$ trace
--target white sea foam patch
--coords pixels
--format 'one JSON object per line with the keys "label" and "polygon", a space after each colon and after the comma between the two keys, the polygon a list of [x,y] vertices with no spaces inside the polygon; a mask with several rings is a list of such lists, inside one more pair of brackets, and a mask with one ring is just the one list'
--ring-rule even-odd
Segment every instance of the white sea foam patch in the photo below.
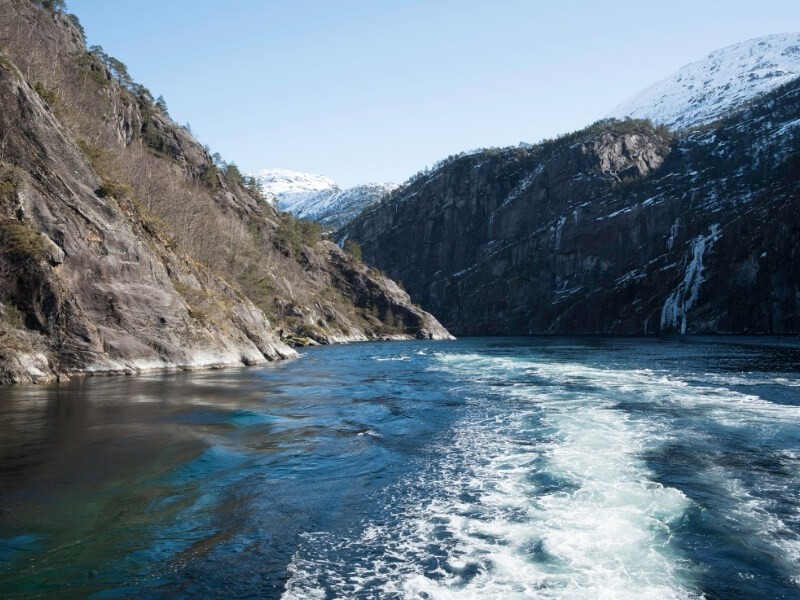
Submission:
{"label": "white sea foam patch", "polygon": [[[690,384],[685,380],[662,372],[645,369],[619,370],[598,368],[572,363],[525,362],[520,364],[525,366],[526,371],[569,388],[577,386],[589,386],[596,390],[598,397],[604,397],[609,400],[626,399],[629,393],[634,401],[649,401],[665,407],[672,406],[702,412],[703,416],[724,424],[777,427],[781,422],[793,425],[800,422],[800,406],[775,403],[755,395],[732,390],[725,386],[739,386],[742,382],[741,377],[707,377],[708,381],[717,385]],[[800,385],[796,379],[766,375],[752,378],[755,383],[768,383],[789,387]],[[584,401],[580,398],[570,394],[579,404]],[[512,359],[504,359],[507,365],[515,363]]]}
{"label": "white sea foam patch", "polygon": [[406,362],[411,360],[411,356],[403,354],[402,355],[392,356],[376,356],[372,359],[379,362]]}
{"label": "white sea foam patch", "polygon": [[[292,561],[285,598],[367,595],[393,598],[685,598],[699,595],[685,578],[689,565],[670,544],[672,527],[684,516],[690,502],[678,491],[656,483],[640,455],[645,446],[651,448],[668,435],[655,424],[630,419],[607,394],[608,387],[590,388],[597,383],[594,374],[581,365],[560,366],[509,359],[444,355],[440,368],[453,371],[465,384],[471,410],[455,434],[432,453],[436,459],[411,481],[404,481],[390,494],[384,518],[370,520],[346,539],[334,539],[326,534],[311,535]],[[642,386],[636,375],[606,374],[621,386]],[[584,387],[580,393],[568,388],[576,382]]]}
{"label": "white sea foam patch", "polygon": [[[719,504],[730,507],[724,518],[733,530],[749,533],[744,535],[758,550],[772,557],[785,573],[797,573],[797,566],[800,562],[800,536],[797,532],[800,521],[800,504],[793,502],[790,507],[777,507],[775,498],[785,497],[800,478],[795,455],[792,450],[800,417],[800,406],[776,403],[753,394],[743,393],[725,386],[740,386],[744,383],[777,385],[791,388],[797,385],[797,379],[766,373],[749,379],[734,375],[707,377],[708,386],[698,382],[691,386],[684,380],[646,369],[625,371],[593,368],[572,364],[543,363],[529,366],[530,371],[565,384],[588,383],[610,392],[609,397],[623,398],[630,393],[644,401],[679,410],[684,417],[691,416],[703,425],[694,435],[719,435],[722,430],[735,438],[758,440],[783,440],[784,451],[776,451],[775,456],[785,474],[761,473],[757,480],[746,483],[741,479],[740,467],[727,465],[723,457],[705,472],[696,474],[702,480],[713,482]],[[800,583],[800,576],[791,574],[790,578],[795,584]]]}
{"label": "white sea foam patch", "polygon": [[752,386],[774,385],[793,388],[800,387],[800,379],[783,376],[779,374],[769,373],[760,375],[756,373],[729,374],[713,373],[704,373],[704,379],[709,382],[722,385],[743,387]]}

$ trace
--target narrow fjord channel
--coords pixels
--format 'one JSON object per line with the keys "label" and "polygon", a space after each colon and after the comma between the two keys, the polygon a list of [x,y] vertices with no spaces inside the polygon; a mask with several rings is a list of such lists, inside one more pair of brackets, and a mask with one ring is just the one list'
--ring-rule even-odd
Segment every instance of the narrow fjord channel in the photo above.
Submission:
{"label": "narrow fjord channel", "polygon": [[616,339],[612,338],[467,338],[454,342],[371,343],[307,350],[299,360],[242,370],[77,380],[56,386],[24,386],[0,390],[0,593],[1,597],[440,598],[800,598],[800,342],[791,338]]}

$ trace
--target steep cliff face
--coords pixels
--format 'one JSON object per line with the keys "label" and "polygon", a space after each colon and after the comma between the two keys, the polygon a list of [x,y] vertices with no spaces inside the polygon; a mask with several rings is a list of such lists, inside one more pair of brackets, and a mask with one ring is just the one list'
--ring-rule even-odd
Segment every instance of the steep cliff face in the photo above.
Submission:
{"label": "steep cliff face", "polygon": [[112,197],[98,197],[101,182],[79,147],[72,141],[38,95],[13,67],[6,65],[0,69],[0,129],[4,137],[4,157],[2,173],[4,191],[0,224],[4,270],[3,306],[5,314],[14,313],[29,331],[2,349],[5,354],[16,345],[23,349],[27,340],[37,351],[35,368],[24,367],[31,358],[17,354],[8,369],[23,368],[23,373],[7,376],[12,379],[34,379],[55,372],[86,370],[132,371],[143,368],[180,365],[199,366],[239,362],[250,363],[294,354],[272,334],[264,315],[220,279],[213,282],[220,308],[203,323],[176,289],[180,286],[198,290],[208,289],[200,280],[205,274],[168,249],[164,242],[141,231],[144,224],[126,213],[127,208]]}
{"label": "steep cliff face", "polygon": [[233,364],[251,364],[295,355],[289,344],[397,337],[445,337],[449,335],[431,316],[412,305],[405,292],[319,237],[319,231],[280,213],[248,191],[248,184],[233,166],[215,160],[186,130],[175,125],[146,89],[131,82],[123,65],[98,49],[87,53],[78,23],[64,14],[42,10],[29,1],[0,0],[0,337],[0,382],[47,381],[63,373],[132,372],[156,368],[187,368]]}
{"label": "steep cliff face", "polygon": [[339,237],[360,242],[364,258],[403,283],[412,296],[457,334],[601,333],[634,334],[669,332],[797,333],[800,329],[800,273],[796,254],[800,239],[798,195],[800,136],[800,86],[795,82],[765,97],[715,128],[696,129],[680,139],[670,140],[663,129],[653,129],[646,121],[603,122],[579,133],[534,147],[488,151],[451,160],[358,217]]}

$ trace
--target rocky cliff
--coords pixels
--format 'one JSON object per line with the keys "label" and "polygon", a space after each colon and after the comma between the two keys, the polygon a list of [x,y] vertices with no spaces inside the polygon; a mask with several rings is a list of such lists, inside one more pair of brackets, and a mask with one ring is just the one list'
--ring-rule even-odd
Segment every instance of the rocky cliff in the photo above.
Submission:
{"label": "rocky cliff", "polygon": [[411,295],[457,334],[601,333],[611,334],[694,333],[800,333],[800,205],[800,84],[796,81],[754,101],[726,119],[672,138],[664,127],[655,128],[645,121],[603,121],[581,132],[530,147],[486,151],[453,158],[414,180],[374,208],[364,212],[338,236],[360,243],[365,260],[402,282]]}
{"label": "rocky cliff", "polygon": [[319,229],[279,213],[264,201],[232,164],[213,157],[184,129],[172,123],[162,103],[154,101],[148,90],[130,79],[124,64],[97,48],[87,51],[78,19],[24,0],[0,0],[0,382],[47,381],[68,373],[131,372],[159,368],[187,368],[254,363],[295,355],[290,345],[394,337],[449,337],[434,318],[414,306],[399,287],[321,238]]}

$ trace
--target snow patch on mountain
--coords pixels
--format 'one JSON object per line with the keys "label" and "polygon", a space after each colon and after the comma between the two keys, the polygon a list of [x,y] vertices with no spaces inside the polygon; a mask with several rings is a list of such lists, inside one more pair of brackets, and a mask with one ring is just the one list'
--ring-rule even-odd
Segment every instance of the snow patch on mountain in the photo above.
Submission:
{"label": "snow patch on mountain", "polygon": [[253,174],[265,195],[274,205],[284,201],[291,204],[310,194],[315,194],[325,190],[339,189],[335,181],[325,176],[286,169],[266,169]]}
{"label": "snow patch on mountain", "polygon": [[800,76],[800,32],[772,35],[739,43],[714,51],[705,58],[685,66],[669,77],[645,89],[612,110],[607,116],[620,119],[628,117],[649,119],[658,124],[664,124],[673,129],[682,129],[713,121],[750,99],[768,92]]}
{"label": "snow patch on mountain", "polygon": [[285,169],[266,169],[254,174],[266,197],[280,210],[292,213],[296,217],[312,220],[335,229],[348,222],[365,208],[378,201],[399,186],[393,183],[369,183],[342,190],[334,180],[324,176]]}
{"label": "snow patch on mountain", "polygon": [[366,184],[343,190],[326,190],[307,197],[290,205],[279,202],[278,207],[282,210],[286,210],[298,217],[313,220],[333,228],[338,228],[350,221],[363,210],[379,200],[399,186],[390,183],[388,184]]}

